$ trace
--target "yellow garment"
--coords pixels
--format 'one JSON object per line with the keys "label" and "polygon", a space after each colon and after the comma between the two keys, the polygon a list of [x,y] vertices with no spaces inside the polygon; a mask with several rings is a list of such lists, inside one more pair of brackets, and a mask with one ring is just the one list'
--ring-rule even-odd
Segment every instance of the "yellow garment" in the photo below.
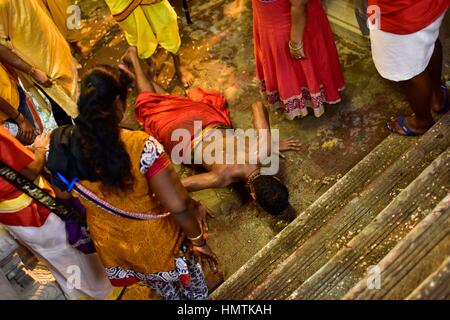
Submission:
{"label": "yellow garment", "polygon": [[[20,99],[18,91],[18,82],[16,77],[14,76],[0,63],[0,97],[2,98],[14,108],[17,110],[19,106]],[[0,111],[0,123],[8,119],[8,115]]]}
{"label": "yellow garment", "polygon": [[[90,232],[98,254],[103,264],[107,268],[119,267],[127,270],[131,270],[146,274],[151,274],[163,271],[169,271],[174,269],[174,258],[178,256],[182,240],[181,229],[171,216],[155,220],[135,220],[119,217],[106,212],[80,196],[80,200],[87,210],[87,220]],[[81,184],[112,205],[123,210],[143,213],[148,212],[156,214],[165,212],[151,195],[146,177],[140,173],[140,160],[148,135],[140,131],[131,131],[122,129],[121,138],[131,159],[132,173],[135,179],[134,188],[126,191],[117,191],[113,192],[105,190],[100,182],[81,181]]]}
{"label": "yellow garment", "polygon": [[[139,57],[142,59],[146,59],[152,56],[159,44],[168,51],[177,54],[181,45],[181,40],[179,34],[176,12],[167,0],[164,0],[158,3],[146,5],[141,4],[132,11],[125,20],[118,22],[123,31],[130,46],[137,46]],[[129,6],[133,3],[133,0],[105,0],[111,11],[114,16],[126,11]]]}
{"label": "yellow garment", "polygon": [[68,7],[75,4],[75,0],[38,0],[44,9],[47,11],[59,30],[68,42],[77,42],[81,40],[81,29],[75,29],[71,30],[67,28],[67,19],[69,18],[69,14],[67,12]]}
{"label": "yellow garment", "polygon": [[[76,67],[68,44],[53,22],[36,0],[0,0],[0,45],[4,45],[12,50],[25,61],[31,65],[47,73],[53,81],[53,85],[49,88],[42,88],[57,104],[63,108],[68,115],[74,118],[78,115],[78,109],[76,103],[77,73]],[[32,80],[28,75],[20,72],[19,77],[27,90],[33,85]]]}

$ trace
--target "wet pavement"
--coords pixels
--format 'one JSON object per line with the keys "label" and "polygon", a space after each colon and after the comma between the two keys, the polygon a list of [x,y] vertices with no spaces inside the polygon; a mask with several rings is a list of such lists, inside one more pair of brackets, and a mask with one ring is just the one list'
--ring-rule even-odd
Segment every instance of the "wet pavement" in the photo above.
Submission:
{"label": "wet pavement", "polygon": [[[222,272],[226,278],[232,274],[288,224],[293,218],[317,199],[338,179],[348,171],[389,134],[384,126],[385,120],[392,116],[411,113],[402,94],[399,86],[382,79],[377,73],[373,64],[368,46],[360,46],[348,39],[336,38],[337,45],[346,82],[341,104],[326,106],[326,114],[319,118],[310,115],[303,119],[286,120],[280,112],[270,111],[271,128],[279,129],[281,137],[295,136],[302,144],[302,151],[287,153],[280,174],[290,190],[290,202],[293,208],[292,213],[279,217],[273,217],[264,212],[250,201],[240,185],[217,190],[206,190],[194,193],[194,198],[199,199],[214,212],[217,218],[210,220],[210,245],[219,257]],[[214,0],[209,1],[191,0],[190,5],[193,24],[188,26],[185,21],[180,1],[173,1],[179,14],[183,44],[181,50],[181,61],[196,77],[194,85],[217,90],[226,95],[234,127],[246,129],[251,127],[251,104],[260,98],[255,75],[252,40],[252,23],[250,1],[246,0],[244,10],[234,15],[225,14],[224,8],[234,1]],[[127,47],[123,34],[108,14],[103,2],[96,0],[83,0],[81,3],[86,25],[83,43],[92,48],[92,55],[86,59],[79,57],[81,74],[94,65],[102,63],[116,64]],[[159,50],[156,55],[157,66],[160,71],[158,81],[172,93],[182,95],[183,91],[178,81],[171,81],[174,71],[171,58],[165,51]],[[125,291],[123,299],[142,299],[149,298],[147,290],[139,285]],[[130,106],[123,125],[130,128],[139,129]],[[183,167],[177,167],[181,175],[193,174],[193,170]],[[448,48],[450,36],[444,33],[444,47]],[[449,75],[449,61],[446,60],[446,74]]]}

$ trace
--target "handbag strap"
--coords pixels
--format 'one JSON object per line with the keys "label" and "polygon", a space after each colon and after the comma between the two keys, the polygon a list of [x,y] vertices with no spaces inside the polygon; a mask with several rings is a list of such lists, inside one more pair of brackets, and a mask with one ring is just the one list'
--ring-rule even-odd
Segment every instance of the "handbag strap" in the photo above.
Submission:
{"label": "handbag strap", "polygon": [[56,175],[59,180],[67,186],[69,192],[72,190],[76,192],[80,196],[91,203],[109,213],[113,215],[135,220],[156,220],[168,217],[171,213],[169,212],[162,214],[142,213],[138,212],[126,211],[116,207],[104,200],[99,197],[93,192],[78,182],[76,178],[69,182],[61,173],[57,173]]}
{"label": "handbag strap", "polygon": [[36,185],[36,184],[25,177],[22,174],[11,168],[0,160],[0,176],[34,200],[42,205],[51,211],[59,217],[64,221],[66,221],[72,217],[73,215],[77,213],[75,210],[67,208],[56,199],[45,191]]}

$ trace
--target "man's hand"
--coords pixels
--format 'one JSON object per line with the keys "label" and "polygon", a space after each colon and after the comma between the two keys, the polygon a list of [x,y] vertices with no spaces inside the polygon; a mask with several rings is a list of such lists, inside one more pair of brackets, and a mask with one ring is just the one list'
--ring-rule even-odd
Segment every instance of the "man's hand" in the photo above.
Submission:
{"label": "man's hand", "polygon": [[31,74],[32,78],[39,84],[46,88],[51,87],[53,83],[52,82],[51,78],[44,72],[38,69],[34,68],[33,68],[30,74]]}
{"label": "man's hand", "polygon": [[[293,137],[289,137],[291,138],[283,139],[280,141],[279,150],[280,152],[293,151],[300,151],[301,146],[300,142]],[[279,156],[284,159],[285,157],[283,154],[279,153]]]}
{"label": "man's hand", "polygon": [[23,136],[22,136],[24,141],[22,141],[26,144],[32,143],[34,138],[37,134],[36,130],[25,117],[21,114],[20,114],[16,121],[17,124],[21,130]]}

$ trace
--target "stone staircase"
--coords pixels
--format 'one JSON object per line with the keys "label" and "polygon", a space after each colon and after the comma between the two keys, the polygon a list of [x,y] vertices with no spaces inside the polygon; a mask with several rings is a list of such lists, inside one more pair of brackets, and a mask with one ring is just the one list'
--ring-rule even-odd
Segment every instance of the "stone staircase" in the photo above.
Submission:
{"label": "stone staircase", "polygon": [[[450,174],[450,113],[441,119],[430,131],[420,138],[408,138],[390,135],[314,203],[301,214],[215,291],[211,294],[211,298],[224,300],[245,299],[395,299],[448,298],[450,294],[450,260]],[[379,279],[379,286],[372,287],[368,282]]]}

